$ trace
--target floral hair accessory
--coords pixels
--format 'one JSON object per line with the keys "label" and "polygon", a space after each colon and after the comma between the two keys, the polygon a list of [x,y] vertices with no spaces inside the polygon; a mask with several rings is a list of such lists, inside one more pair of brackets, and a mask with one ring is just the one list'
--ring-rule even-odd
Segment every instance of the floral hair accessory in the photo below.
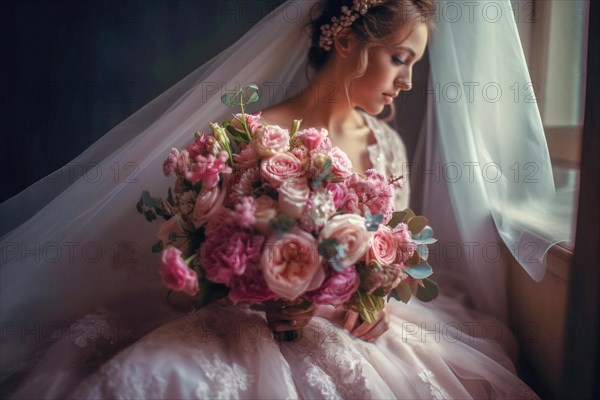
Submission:
{"label": "floral hair accessory", "polygon": [[325,24],[320,27],[321,31],[321,35],[319,41],[319,47],[323,48],[327,51],[331,51],[331,46],[335,37],[343,28],[351,26],[354,21],[367,12],[370,7],[383,3],[386,0],[353,0],[353,4],[351,8],[343,5],[341,9],[342,13],[342,17],[333,16],[330,24]]}

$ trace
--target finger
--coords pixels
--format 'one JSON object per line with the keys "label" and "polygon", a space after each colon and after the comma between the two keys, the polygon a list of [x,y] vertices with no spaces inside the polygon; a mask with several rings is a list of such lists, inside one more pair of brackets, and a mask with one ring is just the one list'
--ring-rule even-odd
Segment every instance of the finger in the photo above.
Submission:
{"label": "finger", "polygon": [[376,325],[378,321],[377,321],[373,323],[364,322],[350,332],[353,336],[360,337],[371,329]]}
{"label": "finger", "polygon": [[361,339],[367,341],[372,341],[376,339],[384,333],[389,329],[389,318],[386,312],[382,317],[372,328],[363,334],[358,337]]}
{"label": "finger", "polygon": [[354,327],[358,319],[359,315],[359,314],[351,310],[347,311],[346,316],[344,323],[343,328],[349,331],[351,331]]}

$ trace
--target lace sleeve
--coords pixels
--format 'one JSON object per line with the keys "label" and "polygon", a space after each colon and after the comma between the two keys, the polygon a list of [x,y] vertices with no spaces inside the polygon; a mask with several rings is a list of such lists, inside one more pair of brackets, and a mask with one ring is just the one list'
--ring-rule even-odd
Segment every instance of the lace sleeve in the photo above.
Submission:
{"label": "lace sleeve", "polygon": [[403,176],[403,187],[395,191],[394,196],[394,206],[396,210],[403,210],[409,206],[410,190],[408,175],[408,159],[406,147],[401,137],[397,131],[390,127],[387,123],[365,113],[364,114],[377,140],[377,145],[373,148],[371,153],[373,164],[377,166],[377,169],[385,173],[388,177],[392,176],[396,177]]}

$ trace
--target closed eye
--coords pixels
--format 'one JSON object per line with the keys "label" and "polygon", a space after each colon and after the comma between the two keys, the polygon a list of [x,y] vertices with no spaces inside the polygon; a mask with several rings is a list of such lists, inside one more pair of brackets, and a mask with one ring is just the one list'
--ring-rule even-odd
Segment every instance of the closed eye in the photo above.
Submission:
{"label": "closed eye", "polygon": [[392,56],[392,62],[396,65],[401,65],[405,64],[405,61],[400,58],[401,57],[396,56]]}

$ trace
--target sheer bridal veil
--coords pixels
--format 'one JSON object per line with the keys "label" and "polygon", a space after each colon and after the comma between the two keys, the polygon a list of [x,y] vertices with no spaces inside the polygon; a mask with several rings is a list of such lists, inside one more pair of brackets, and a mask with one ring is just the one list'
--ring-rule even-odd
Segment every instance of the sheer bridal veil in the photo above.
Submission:
{"label": "sheer bridal veil", "polygon": [[[305,26],[315,0],[288,1],[261,20],[236,43],[205,64],[103,136],[76,159],[0,205],[2,228],[1,304],[2,330],[1,370],[28,359],[47,341],[84,315],[103,306],[112,310],[130,307],[152,311],[148,327],[171,316],[162,306],[164,292],[157,276],[158,255],[150,253],[159,221],[152,227],[134,209],[143,189],[162,197],[172,182],[162,176],[162,164],[171,147],[184,148],[196,130],[207,129],[209,121],[221,121],[231,113],[220,101],[221,95],[253,82],[261,86],[261,102],[256,105],[257,110],[295,94],[307,84],[306,57],[310,42]],[[505,318],[504,268],[489,260],[490,254],[480,252],[487,243],[498,243],[498,232],[506,243],[520,242],[525,232],[509,209],[516,207],[525,212],[538,199],[553,195],[552,175],[540,118],[535,104],[508,101],[509,86],[515,82],[524,85],[529,79],[509,1],[493,1],[501,17],[492,23],[476,13],[474,19],[465,15],[457,21],[437,17],[437,30],[429,46],[432,94],[439,86],[440,97],[428,96],[428,108],[422,146],[424,157],[416,162],[426,169],[440,168],[441,179],[430,179],[427,173],[421,181],[424,197],[423,212],[429,215],[442,243],[480,242],[480,246],[471,245],[479,256],[465,260],[467,267],[460,270],[474,305],[501,318]],[[532,162],[537,168],[535,184],[507,175],[511,165],[525,175]],[[469,101],[464,97],[466,82],[488,97]],[[518,255],[529,272],[539,276],[540,267]],[[471,2],[449,2],[467,10]],[[413,168],[410,179],[418,179],[418,169]],[[498,87],[504,92],[500,100],[495,98]],[[446,2],[437,2],[438,11],[447,6]],[[460,86],[463,98],[455,99]]]}

